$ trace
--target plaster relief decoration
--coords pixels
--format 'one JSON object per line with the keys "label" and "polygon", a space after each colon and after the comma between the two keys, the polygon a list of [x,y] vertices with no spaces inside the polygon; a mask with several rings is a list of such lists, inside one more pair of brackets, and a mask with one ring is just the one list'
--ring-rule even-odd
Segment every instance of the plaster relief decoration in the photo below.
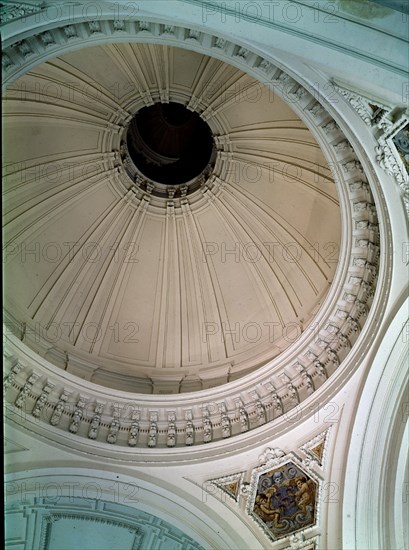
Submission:
{"label": "plaster relief decoration", "polygon": [[239,473],[226,476],[212,480],[210,482],[219,488],[230,497],[236,501],[239,499],[241,485],[243,484],[244,472]]}
{"label": "plaster relief decoration", "polygon": [[378,143],[375,149],[377,163],[396,180],[402,191],[402,197],[407,215],[409,215],[409,112],[400,106],[393,106],[385,104],[376,99],[370,98],[357,91],[353,91],[338,84],[333,83],[340,94],[345,97],[356,112],[371,129]]}
{"label": "plaster relief decoration", "polygon": [[23,19],[25,22],[25,18],[31,14],[38,13],[44,9],[44,3],[39,2],[38,5],[32,5],[31,3],[21,2],[2,2],[0,5],[0,24],[3,24],[13,20],[19,19]]}
{"label": "plaster relief decoration", "polygon": [[401,158],[405,168],[406,172],[409,173],[409,124],[406,124],[403,128],[396,133],[393,138],[393,142]]}
{"label": "plaster relief decoration", "polygon": [[301,533],[297,533],[290,538],[290,545],[283,550],[296,550],[300,549],[307,550],[314,550],[318,547],[316,546],[318,537],[314,537],[314,540],[310,539],[306,540],[305,536]]}
{"label": "plaster relief decoration", "polygon": [[341,95],[345,97],[364,122],[369,126],[384,130],[391,125],[391,120],[390,115],[394,108],[389,105],[387,105],[377,100],[367,97],[360,92],[349,89],[335,82],[333,83]]}
{"label": "plaster relief decoration", "polygon": [[312,474],[307,472],[294,455],[290,454],[282,458],[274,459],[266,464],[254,470],[250,487],[250,494],[247,505],[247,510],[250,515],[273,540],[278,540],[314,526],[317,522],[317,504],[319,492],[318,480],[314,478]]}
{"label": "plaster relief decoration", "polygon": [[308,457],[308,458],[304,460],[304,463],[310,465],[317,464],[321,468],[325,467],[326,458],[328,446],[328,442],[330,438],[331,428],[313,438],[300,448]]}
{"label": "plaster relief decoration", "polygon": [[409,216],[409,113],[401,113],[393,125],[378,140],[380,145],[376,147],[376,159],[379,164],[389,175],[393,176],[401,188],[403,201],[407,215]]}

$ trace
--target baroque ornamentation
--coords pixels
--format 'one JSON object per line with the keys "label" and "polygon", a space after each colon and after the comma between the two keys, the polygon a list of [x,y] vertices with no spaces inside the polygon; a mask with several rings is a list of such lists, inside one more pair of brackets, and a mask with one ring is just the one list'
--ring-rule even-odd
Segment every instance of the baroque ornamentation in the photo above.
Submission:
{"label": "baroque ornamentation", "polygon": [[332,428],[330,426],[326,431],[319,434],[299,448],[306,454],[307,458],[304,459],[303,463],[311,466],[315,465],[320,468],[324,468],[325,466],[328,444]]}
{"label": "baroque ornamentation", "polygon": [[67,391],[68,390],[63,390],[63,392],[61,395],[59,400],[55,406],[53,413],[50,420],[50,424],[54,426],[58,425],[61,419],[63,413],[65,409],[68,398],[71,392]]}
{"label": "baroque ornamentation", "polygon": [[67,38],[68,39],[78,38],[76,27],[72,25],[68,25],[63,28],[63,30]]}
{"label": "baroque ornamentation", "polygon": [[31,390],[33,385],[36,381],[39,378],[37,374],[33,373],[28,379],[20,391],[17,398],[15,402],[15,406],[18,408],[23,408],[24,405],[26,401],[27,397]]}
{"label": "baroque ornamentation", "polygon": [[213,433],[213,431],[212,424],[209,417],[209,413],[207,409],[205,409],[203,415],[203,441],[204,443],[208,443],[212,441]]}
{"label": "baroque ornamentation", "polygon": [[150,415],[150,422],[148,438],[148,447],[153,448],[151,447],[156,447],[157,444],[158,430],[157,424],[158,416],[156,412],[151,412]]}
{"label": "baroque ornamentation", "polygon": [[97,437],[100,424],[101,420],[101,416],[104,408],[104,404],[100,403],[96,403],[95,408],[95,413],[91,421],[91,424],[88,433],[88,438],[92,439],[96,439]]}
{"label": "baroque ornamentation", "polygon": [[315,550],[318,537],[308,538],[308,540],[302,532],[292,535],[290,538],[290,545],[283,550],[298,550],[302,549],[307,550]]}
{"label": "baroque ornamentation", "polygon": [[130,447],[134,447],[137,445],[138,441],[139,434],[140,428],[139,422],[140,418],[140,414],[139,411],[135,411],[132,415],[132,422],[128,438],[128,444]]}
{"label": "baroque ornamentation", "polygon": [[357,92],[353,91],[334,83],[335,88],[339,91],[340,94],[346,98],[353,108],[368,126],[376,126],[376,127],[384,130],[388,128],[392,123],[388,117],[393,109],[390,106],[383,104],[376,100],[371,99]]}
{"label": "baroque ornamentation", "polygon": [[[353,348],[363,324],[362,317],[369,312],[371,293],[369,289],[353,298],[356,293],[348,291],[351,278],[364,279],[373,289],[377,281],[369,272],[376,271],[379,258],[369,247],[372,242],[376,247],[379,237],[376,210],[369,186],[358,158],[350,149],[342,132],[334,120],[328,120],[328,114],[319,102],[312,103],[312,96],[290,76],[273,65],[269,61],[250,54],[240,64],[247,63],[253,72],[258,72],[259,77],[265,78],[265,71],[273,71],[280,76],[270,81],[279,84],[278,91],[288,86],[299,96],[303,98],[317,116],[326,115],[320,133],[333,141],[335,132],[338,144],[344,143],[354,170],[349,173],[348,192],[354,224],[365,224],[373,233],[368,246],[360,248],[359,257],[350,257],[351,272],[345,278],[346,289],[340,288],[340,302],[328,316],[328,324],[316,336],[316,345],[311,349],[303,349],[302,354],[305,372],[296,372],[294,377],[273,386],[269,380],[262,381],[260,385],[265,387],[262,400],[249,391],[237,417],[227,415],[229,422],[224,418],[221,426],[220,409],[224,402],[220,400],[218,414],[200,414],[199,407],[191,406],[191,414],[187,418],[175,408],[177,424],[181,433],[179,444],[188,446],[204,442],[210,442],[217,438],[232,436],[260,426],[277,418],[300,402],[327,380],[342,361],[349,350],[348,344],[339,350],[332,350],[332,356],[326,350],[333,337],[331,332],[343,334]],[[109,429],[105,440],[112,444],[133,445],[147,445],[146,438],[139,437],[140,433],[149,434],[152,428],[152,434],[147,439],[158,444],[166,447],[169,428],[169,443],[173,441],[173,427],[166,422],[158,423],[160,434],[145,418],[131,420],[108,415]],[[40,35],[31,37],[30,41],[40,53],[61,45],[58,41],[66,43],[70,38],[92,42],[92,35],[83,38],[75,23],[68,25],[48,31],[57,42],[53,45],[48,38],[44,41]],[[45,401],[43,407],[53,410],[50,421],[53,426],[59,425],[61,417],[69,415],[65,408],[69,393],[78,396],[74,389],[66,390],[60,386],[60,400],[56,403]],[[239,51],[233,45],[224,39],[213,36],[202,47],[211,54],[214,47],[233,52]],[[140,21],[137,32],[145,32],[150,28],[159,41],[163,34],[163,27]],[[7,80],[12,80],[16,70],[21,70],[25,63],[32,62],[32,55],[26,62],[22,54],[7,72]],[[206,181],[202,190],[208,195],[221,192],[220,183],[214,178]],[[137,189],[142,190],[139,201],[141,209],[147,208],[150,198],[147,190],[141,188],[146,183],[137,183]],[[125,28],[120,21],[106,21],[101,28],[102,33]],[[181,41],[189,39],[189,29],[175,28],[175,37],[180,36]],[[81,422],[97,424],[98,418],[87,412]],[[33,411],[41,392],[29,397]],[[96,435],[96,439],[102,441],[106,437],[97,430],[89,432]],[[302,117],[303,109],[295,102],[294,107]],[[206,35],[200,32],[197,41],[202,42]],[[44,381],[50,377],[44,370],[41,374]],[[195,442],[195,431],[204,435]],[[350,296],[347,301],[341,299],[346,293]],[[22,384],[16,384],[19,391],[23,388]],[[67,420],[61,428],[66,430]],[[95,396],[92,401],[97,402],[99,397]],[[118,131],[118,125],[111,131]],[[250,425],[249,419],[255,420]],[[13,54],[8,57],[14,60]],[[121,150],[121,158],[125,152]],[[187,202],[184,207],[189,208]],[[233,396],[233,403],[237,396]]]}
{"label": "baroque ornamentation", "polygon": [[6,393],[10,386],[14,384],[16,380],[16,376],[17,376],[19,372],[25,369],[25,364],[24,366],[21,362],[17,361],[18,362],[14,365],[13,365],[9,373],[4,379],[3,384],[3,389]]}
{"label": "baroque ornamentation", "polygon": [[99,21],[90,21],[88,24],[90,31],[92,34],[95,33],[100,33],[101,31],[101,26]]}
{"label": "baroque ornamentation", "polygon": [[0,24],[4,24],[16,19],[20,19],[25,18],[32,14],[41,12],[44,8],[44,6],[40,1],[37,6],[32,4],[21,2],[8,2],[2,4],[1,8],[0,19]]}
{"label": "baroque ornamentation", "polygon": [[243,483],[245,472],[238,473],[210,480],[208,481],[222,490],[226,494],[235,501],[239,500]]}
{"label": "baroque ornamentation", "polygon": [[176,444],[176,416],[174,412],[172,412],[168,414],[168,419],[169,425],[168,423],[167,440],[167,447],[174,447]]}
{"label": "baroque ornamentation", "polygon": [[315,118],[319,117],[324,111],[324,109],[320,103],[319,102],[315,102],[312,106],[307,109],[308,112]]}
{"label": "baroque ornamentation", "polygon": [[114,414],[109,430],[107,437],[107,442],[110,444],[115,444],[117,440],[118,435],[120,428],[120,423],[118,415],[118,413],[115,409]]}
{"label": "baroque ornamentation", "polygon": [[231,424],[229,416],[227,414],[226,408],[222,403],[221,410],[221,417],[222,437],[226,438],[231,436]]}
{"label": "baroque ornamentation", "polygon": [[69,431],[72,433],[77,433],[84,413],[84,408],[87,403],[88,399],[81,396],[80,397],[75,408],[72,421],[69,427]]}
{"label": "baroque ornamentation", "polygon": [[259,463],[266,464],[277,459],[279,459],[285,456],[285,452],[282,450],[278,448],[268,448],[263,451],[259,458]]}
{"label": "baroque ornamentation", "polygon": [[[403,144],[408,143],[409,114],[400,108],[390,106],[336,84],[335,86],[339,93],[346,98],[352,107],[362,119],[372,130],[378,144],[375,148],[377,162],[387,173],[393,177],[401,188],[403,201],[407,216],[409,217],[409,176],[408,169],[409,149],[401,148],[403,137]],[[406,126],[406,135],[403,130]]]}
{"label": "baroque ornamentation", "polygon": [[35,418],[39,418],[44,407],[47,402],[49,395],[49,394],[55,386],[56,385],[52,383],[47,381],[47,382],[43,388],[43,390],[41,394],[37,400],[33,410],[32,414]]}
{"label": "baroque ornamentation", "polygon": [[122,20],[116,19],[118,20],[114,20],[113,23],[114,31],[117,32],[124,31],[125,27],[125,23],[124,20]]}
{"label": "baroque ornamentation", "polygon": [[246,507],[247,512],[273,540],[279,540],[311,527],[317,523],[317,509],[319,497],[319,488],[318,479],[314,478],[312,473],[306,471],[294,457],[294,461],[282,458],[282,462],[275,465],[266,465],[253,471],[250,492]]}

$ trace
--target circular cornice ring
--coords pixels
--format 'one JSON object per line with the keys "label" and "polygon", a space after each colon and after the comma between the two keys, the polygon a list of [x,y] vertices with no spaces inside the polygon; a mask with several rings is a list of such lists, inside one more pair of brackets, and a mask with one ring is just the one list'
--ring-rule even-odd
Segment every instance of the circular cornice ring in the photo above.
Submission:
{"label": "circular cornice ring", "polygon": [[[116,391],[114,401],[109,390],[82,380],[63,371],[57,372],[52,365],[32,352],[14,336],[7,335],[5,348],[9,372],[6,382],[11,408],[29,411],[33,430],[46,434],[50,429],[56,440],[65,441],[67,431],[71,432],[78,445],[90,452],[90,443],[104,453],[108,442],[130,459],[133,446],[142,447],[140,453],[152,453],[152,446],[171,447],[154,451],[155,462],[164,452],[167,460],[176,459],[185,446],[214,441],[214,451],[230,448],[266,438],[272,422],[277,435],[287,429],[289,420],[294,425],[314,410],[314,402],[322,405],[330,399],[354,372],[354,367],[368,353],[372,335],[380,325],[391,278],[391,264],[386,253],[378,273],[379,248],[386,250],[391,241],[390,228],[380,188],[369,160],[355,144],[355,150],[335,120],[337,116],[332,106],[318,92],[313,95],[288,73],[254,51],[215,36],[172,25],[145,21],[126,21],[133,26],[133,34],[117,27],[119,22],[103,20],[104,34],[101,29],[83,37],[83,28],[74,23],[33,35],[17,44],[10,55],[6,49],[5,65],[9,76],[4,79],[6,85],[37,64],[62,52],[105,42],[156,42],[199,51],[228,62],[269,86],[288,102],[313,133],[332,169],[340,200],[342,221],[342,248],[335,279],[315,320],[316,330],[304,332],[296,343],[269,364],[237,381],[210,390],[168,396],[142,395]],[[111,121],[111,147],[119,149],[120,133],[132,115],[121,108],[115,121]],[[228,169],[230,158],[228,144],[221,144],[224,169]],[[216,193],[221,181],[215,177],[211,188],[206,185],[206,194]],[[203,452],[203,446],[199,445],[196,454]]]}

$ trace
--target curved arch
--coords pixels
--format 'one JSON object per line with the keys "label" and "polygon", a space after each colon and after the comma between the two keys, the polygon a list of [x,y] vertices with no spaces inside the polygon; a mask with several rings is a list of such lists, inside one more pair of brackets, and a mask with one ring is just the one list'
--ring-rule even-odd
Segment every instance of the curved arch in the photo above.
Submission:
{"label": "curved arch", "polygon": [[407,431],[408,421],[408,400],[409,382],[407,374],[408,348],[407,335],[407,312],[409,301],[406,299],[390,324],[372,364],[360,399],[351,436],[346,469],[343,505],[343,524],[344,548],[350,550],[357,548],[372,550],[386,548],[404,548],[402,527],[407,509],[407,499],[405,483],[406,458],[408,449]]}
{"label": "curved arch", "polygon": [[142,510],[171,524],[209,550],[213,548],[259,548],[263,547],[248,527],[243,524],[239,517],[224,507],[219,500],[208,495],[208,500],[203,497],[203,489],[190,484],[190,495],[186,490],[186,486],[181,489],[164,480],[158,485],[153,477],[138,471],[131,475],[99,469],[79,467],[55,467],[43,469],[32,469],[29,474],[23,471],[6,476],[6,489],[8,506],[12,507],[14,503],[21,503],[23,491],[26,500],[49,497],[51,503],[63,498],[82,498],[126,505],[129,509]]}

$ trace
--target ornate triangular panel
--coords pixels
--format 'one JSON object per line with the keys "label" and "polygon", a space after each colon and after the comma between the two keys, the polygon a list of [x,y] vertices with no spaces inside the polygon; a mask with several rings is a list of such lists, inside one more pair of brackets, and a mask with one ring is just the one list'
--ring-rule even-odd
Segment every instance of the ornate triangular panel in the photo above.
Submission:
{"label": "ornate triangular panel", "polygon": [[319,465],[321,468],[325,468],[326,454],[328,441],[331,428],[330,428],[316,436],[301,447],[299,448],[308,455],[312,461]]}
{"label": "ornate triangular panel", "polygon": [[375,148],[377,163],[390,175],[395,178],[402,190],[402,198],[407,215],[409,216],[409,174],[408,151],[409,115],[408,110],[399,105],[394,106],[386,104],[375,98],[371,98],[365,95],[360,91],[350,89],[333,80],[333,84],[340,94],[345,97],[352,107],[366,124],[371,127],[378,144]]}
{"label": "ornate triangular panel", "polygon": [[383,131],[385,131],[392,125],[391,114],[393,107],[382,102],[377,99],[368,97],[362,92],[357,90],[353,90],[342,85],[334,81],[333,83],[335,87],[348,101],[353,108],[366,124],[371,127],[376,127]]}
{"label": "ornate triangular panel", "polygon": [[239,497],[240,492],[240,488],[244,477],[244,472],[239,473],[214,479],[209,481],[216,486],[237,502]]}

